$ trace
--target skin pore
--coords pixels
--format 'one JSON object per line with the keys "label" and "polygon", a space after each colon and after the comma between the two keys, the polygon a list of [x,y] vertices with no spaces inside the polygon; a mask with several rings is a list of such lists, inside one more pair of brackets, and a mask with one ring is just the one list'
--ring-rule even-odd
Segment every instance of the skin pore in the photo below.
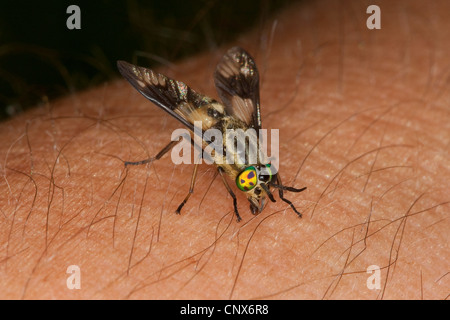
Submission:
{"label": "skin pore", "polygon": [[[171,133],[181,125],[136,92],[126,81],[121,79],[99,88],[47,103],[33,111],[1,124],[0,241],[0,297],[10,299],[265,299],[444,299],[448,297],[449,275],[448,229],[450,163],[449,159],[450,45],[442,30],[450,30],[449,1],[381,1],[381,30],[369,30],[366,26],[368,4],[358,1],[313,1],[298,4],[267,21],[265,27],[241,37],[237,42],[158,71],[188,84],[197,91],[216,98],[212,77],[215,65],[230,46],[240,45],[253,55],[260,71],[262,120],[264,129],[280,129],[280,173],[284,185],[309,188],[300,194],[284,192],[303,215],[302,220],[275,194],[276,203],[269,203],[261,214],[252,216],[244,195],[229,181],[236,194],[242,222],[235,222],[232,201],[213,166],[199,165],[195,190],[179,216],[173,213],[188,192],[193,165],[173,165],[169,154],[149,165],[124,167],[124,161],[138,161],[155,155],[170,141]],[[67,289],[68,266],[79,266],[81,289]]]}

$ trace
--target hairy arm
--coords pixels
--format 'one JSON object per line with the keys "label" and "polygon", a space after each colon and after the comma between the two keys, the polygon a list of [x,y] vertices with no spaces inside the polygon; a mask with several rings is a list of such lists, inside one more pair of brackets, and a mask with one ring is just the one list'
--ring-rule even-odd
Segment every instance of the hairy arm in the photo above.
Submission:
{"label": "hairy arm", "polygon": [[[285,185],[309,188],[300,194],[284,193],[304,215],[300,220],[285,202],[269,203],[260,215],[252,216],[245,197],[237,192],[242,221],[235,222],[232,202],[213,166],[199,165],[194,192],[180,215],[173,213],[188,192],[193,165],[174,165],[168,155],[148,165],[124,167],[124,161],[136,161],[156,155],[169,142],[172,131],[181,125],[136,93],[124,80],[55,102],[1,125],[0,240],[0,285],[2,298],[59,298],[242,299],[259,298],[292,299],[350,298],[363,299],[444,299],[448,296],[449,278],[448,227],[450,166],[449,159],[449,45],[439,30],[449,30],[449,22],[444,13],[450,9],[444,0],[423,8],[420,1],[381,2],[381,30],[368,30],[366,8],[361,2],[316,2],[296,6],[267,22],[266,27],[243,37],[236,43],[255,55],[261,76],[262,127],[280,130],[280,173]],[[225,49],[181,62],[175,70],[159,70],[215,98],[212,82],[213,67]],[[68,289],[68,266],[78,266],[81,289]]]}

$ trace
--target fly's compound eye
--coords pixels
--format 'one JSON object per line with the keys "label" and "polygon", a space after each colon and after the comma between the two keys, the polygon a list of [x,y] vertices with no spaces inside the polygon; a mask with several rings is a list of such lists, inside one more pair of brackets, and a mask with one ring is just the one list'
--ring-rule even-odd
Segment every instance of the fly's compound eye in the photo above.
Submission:
{"label": "fly's compound eye", "polygon": [[267,182],[271,181],[272,177],[271,165],[269,164],[267,164],[263,167],[262,167],[259,173],[258,180],[264,182],[268,183]]}
{"label": "fly's compound eye", "polygon": [[236,179],[236,183],[239,189],[245,192],[251,190],[256,186],[257,182],[257,176],[256,169],[252,166],[253,167],[248,167],[239,174]]}

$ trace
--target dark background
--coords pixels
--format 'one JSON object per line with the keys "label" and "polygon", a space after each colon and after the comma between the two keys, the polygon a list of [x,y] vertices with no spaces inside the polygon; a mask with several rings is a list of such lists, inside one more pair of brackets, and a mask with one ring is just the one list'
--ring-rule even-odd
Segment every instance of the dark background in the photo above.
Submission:
{"label": "dark background", "polygon": [[[244,31],[264,23],[273,14],[293,0],[270,0],[262,1],[226,0],[178,1],[172,0],[154,1],[134,0],[112,1],[67,1],[63,0],[45,1],[1,0],[0,5],[0,121],[46,101],[96,85],[118,76],[116,68],[116,60],[134,61],[139,56],[139,61],[146,66],[156,67],[158,58],[172,62],[205,49],[212,49],[234,39]],[[79,5],[81,12],[81,30],[69,30],[66,26],[66,21],[70,15],[66,13],[67,7],[72,4]]]}

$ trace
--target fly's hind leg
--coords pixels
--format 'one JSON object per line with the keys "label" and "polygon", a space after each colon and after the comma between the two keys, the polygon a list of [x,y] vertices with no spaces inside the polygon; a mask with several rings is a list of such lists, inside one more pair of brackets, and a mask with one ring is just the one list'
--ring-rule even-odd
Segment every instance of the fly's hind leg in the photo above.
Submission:
{"label": "fly's hind leg", "polygon": [[183,140],[181,139],[179,140],[171,141],[168,145],[163,148],[156,156],[143,160],[134,162],[129,161],[125,161],[124,163],[125,167],[129,166],[130,165],[141,165],[145,164],[158,160],[174,147],[177,144],[181,141]]}
{"label": "fly's hind leg", "polygon": [[[163,148],[156,156],[143,160],[134,162],[130,161],[125,161],[125,167],[129,166],[130,165],[141,165],[145,164],[150,163],[161,158],[177,144],[183,140],[181,139],[177,140],[172,141]],[[181,214],[181,210],[188,200],[193,192],[197,173],[198,164],[195,164],[194,169],[193,175],[192,175],[190,187],[189,191],[187,195],[183,201],[178,207],[176,211],[177,214]],[[180,138],[185,136],[181,135]]]}

